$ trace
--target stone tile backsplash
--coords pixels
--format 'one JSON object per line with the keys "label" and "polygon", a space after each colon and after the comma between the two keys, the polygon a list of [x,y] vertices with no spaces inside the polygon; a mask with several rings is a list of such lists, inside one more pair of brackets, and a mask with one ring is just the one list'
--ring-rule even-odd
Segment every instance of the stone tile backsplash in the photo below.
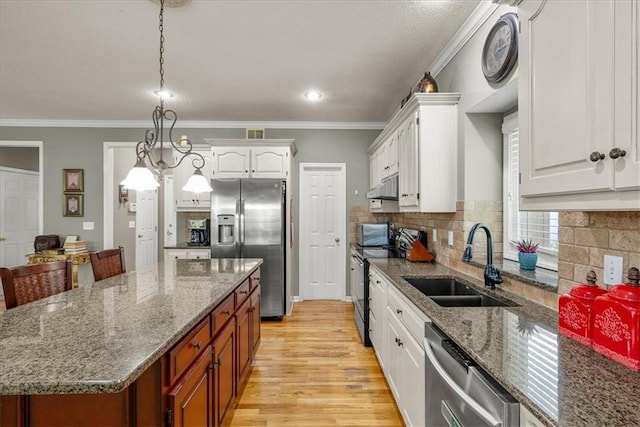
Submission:
{"label": "stone tile backsplash", "polygon": [[[558,306],[558,295],[567,292],[575,285],[584,282],[588,271],[594,270],[602,287],[604,270],[604,255],[622,256],[623,260],[624,281],[629,267],[640,267],[640,212],[560,212],[558,279],[558,291],[548,290],[506,277],[503,288],[557,310]],[[429,239],[429,250],[436,254],[436,261],[477,278],[483,278],[483,269],[461,261],[469,229],[477,222],[486,223],[492,232],[495,263],[501,260],[503,243],[502,202],[490,201],[457,201],[456,213],[411,213],[371,214],[366,207],[352,207],[349,213],[350,230],[350,241],[355,241],[356,222],[391,222],[396,228],[401,226],[426,231]],[[486,242],[484,232],[480,230],[475,235],[473,248],[474,260],[486,259]],[[449,246],[447,232],[453,231],[453,245]],[[433,229],[437,229],[437,242],[432,241]]]}

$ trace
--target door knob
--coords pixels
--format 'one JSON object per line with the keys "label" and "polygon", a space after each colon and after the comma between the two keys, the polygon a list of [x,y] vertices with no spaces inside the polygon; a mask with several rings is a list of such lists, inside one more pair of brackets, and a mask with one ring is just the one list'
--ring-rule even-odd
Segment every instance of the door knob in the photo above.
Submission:
{"label": "door knob", "polygon": [[591,162],[596,162],[605,158],[605,156],[604,154],[597,151],[595,151],[591,153],[589,158]]}
{"label": "door knob", "polygon": [[167,236],[168,234],[169,236],[173,234],[172,232],[168,230],[167,232]]}
{"label": "door knob", "polygon": [[6,238],[2,237],[0,237],[0,242],[5,241],[6,241]]}
{"label": "door knob", "polygon": [[142,234],[138,234],[137,236],[138,238],[142,238],[145,236]]}
{"label": "door knob", "polygon": [[340,242],[340,238],[338,237],[337,237],[334,239],[336,243],[339,243]]}
{"label": "door knob", "polygon": [[623,157],[626,155],[626,151],[616,147],[611,150],[609,154],[610,158],[615,159],[620,158],[618,157]]}

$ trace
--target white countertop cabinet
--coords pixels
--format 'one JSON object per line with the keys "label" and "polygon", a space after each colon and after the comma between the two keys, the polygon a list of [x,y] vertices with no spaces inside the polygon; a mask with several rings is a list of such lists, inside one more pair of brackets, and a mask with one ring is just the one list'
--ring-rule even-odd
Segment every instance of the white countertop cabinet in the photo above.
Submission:
{"label": "white countertop cabinet", "polygon": [[212,178],[288,178],[290,167],[290,149],[287,147],[231,147],[213,147],[211,151],[213,169],[212,174]]}
{"label": "white countertop cabinet", "polygon": [[640,147],[637,124],[640,113],[638,79],[640,6],[633,0],[589,2],[556,2],[536,0],[524,0],[518,8],[521,29],[519,37],[519,131],[521,186],[521,208],[525,210],[619,210],[640,209]]}

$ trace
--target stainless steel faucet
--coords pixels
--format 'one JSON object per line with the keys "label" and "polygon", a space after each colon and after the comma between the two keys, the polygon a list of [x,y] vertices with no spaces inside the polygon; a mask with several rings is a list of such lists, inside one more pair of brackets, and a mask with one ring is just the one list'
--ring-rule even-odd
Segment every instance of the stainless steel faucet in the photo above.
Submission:
{"label": "stainless steel faucet", "polygon": [[484,279],[485,287],[491,289],[495,289],[495,285],[504,282],[497,268],[493,264],[492,236],[489,228],[484,223],[477,223],[472,226],[469,232],[466,245],[462,259],[463,262],[471,262],[472,258],[472,245],[474,236],[477,229],[481,228],[485,231],[487,238],[487,263],[484,272]]}

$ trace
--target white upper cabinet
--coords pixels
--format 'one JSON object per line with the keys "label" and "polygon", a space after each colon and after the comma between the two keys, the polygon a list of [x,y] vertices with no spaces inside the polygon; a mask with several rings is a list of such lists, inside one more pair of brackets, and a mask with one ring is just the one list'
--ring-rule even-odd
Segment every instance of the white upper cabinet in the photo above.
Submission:
{"label": "white upper cabinet", "polygon": [[287,147],[281,147],[277,146],[273,147],[229,147],[217,146],[212,148],[213,165],[212,178],[287,178],[289,174],[290,164],[290,149]]}
{"label": "white upper cabinet", "polygon": [[247,147],[213,147],[211,151],[213,160],[212,175],[213,178],[245,178],[249,177],[251,158],[251,150]]}
{"label": "white upper cabinet", "polygon": [[[399,208],[401,212],[456,212],[457,186],[457,129],[458,111],[457,107],[460,95],[456,93],[416,93],[390,121],[382,132],[370,147],[368,151],[372,157],[383,147],[394,147],[395,157],[386,157],[394,159],[397,165],[389,170],[398,170],[399,192]],[[375,160],[370,159],[370,166],[375,165]]]}
{"label": "white upper cabinet", "polygon": [[521,210],[620,209],[640,209],[640,159],[638,137],[638,20],[640,16],[637,2],[630,0],[569,2],[558,1],[526,0],[517,7],[521,26],[519,41],[519,137]]}
{"label": "white upper cabinet", "polygon": [[[193,156],[187,156],[182,161],[178,167],[173,170],[173,184],[176,209],[186,211],[210,210],[211,193],[207,192],[198,194],[188,191],[184,191],[182,188],[193,174],[196,168],[192,165]],[[201,170],[206,179],[210,179],[211,175],[212,159],[210,148],[206,147],[193,148],[193,152],[197,153],[203,156],[205,164]],[[175,150],[173,156],[174,164],[183,155]]]}

